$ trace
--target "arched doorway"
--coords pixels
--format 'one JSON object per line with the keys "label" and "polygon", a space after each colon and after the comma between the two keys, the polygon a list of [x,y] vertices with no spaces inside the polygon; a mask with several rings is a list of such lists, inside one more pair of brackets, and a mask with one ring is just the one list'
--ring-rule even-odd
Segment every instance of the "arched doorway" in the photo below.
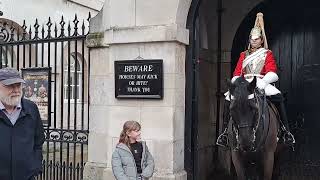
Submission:
{"label": "arched doorway", "polygon": [[[317,20],[320,15],[319,9],[320,5],[317,1],[313,0],[299,1],[291,1],[283,0],[281,1],[268,1],[258,6],[251,11],[241,24],[235,37],[232,53],[235,56],[246,44],[245,39],[240,40],[245,31],[249,30],[248,22],[255,17],[256,12],[260,11],[264,12],[266,24],[266,30],[269,43],[269,47],[273,52],[276,58],[279,69],[279,75],[280,79],[277,85],[285,96],[290,127],[295,134],[297,140],[296,151],[290,153],[279,162],[281,178],[286,179],[298,178],[299,179],[318,179],[317,171],[320,167],[320,157],[319,153],[320,147],[316,141],[320,136],[319,130],[320,126],[318,119],[320,114],[318,108],[320,105],[320,96],[319,92],[320,88],[320,64],[319,57],[320,53],[319,49],[320,43],[320,25]],[[233,66],[237,62],[232,62]]]}
{"label": "arched doorway", "polygon": [[[221,16],[222,12],[221,4],[221,0],[214,1],[202,0],[193,0],[190,11],[189,12],[187,26],[190,32],[190,44],[187,48],[186,73],[186,106],[185,139],[185,169],[188,174],[188,179],[192,180],[209,179],[215,178],[220,179],[223,177],[218,176],[217,170],[219,165],[217,162],[217,154],[218,150],[215,144],[216,135],[219,130],[220,106],[220,100],[222,96],[221,91],[222,91],[220,79],[222,74],[229,74],[229,72],[221,72],[221,61],[216,60],[221,58],[221,54],[217,53],[214,49],[220,49],[218,52],[222,52],[221,51],[221,42],[219,46],[219,38],[209,37],[211,30],[221,34]],[[208,21],[210,14],[218,19],[210,24]],[[210,7],[220,12],[216,13],[210,13]],[[213,26],[212,24],[218,25]]]}
{"label": "arched doorway", "polygon": [[232,40],[240,23],[247,13],[242,10],[253,8],[259,1],[252,2],[248,0],[244,3],[227,2],[220,0],[193,0],[191,6],[188,17],[187,26],[190,32],[189,40],[190,44],[187,48],[186,69],[186,110],[185,133],[185,169],[188,173],[188,179],[227,179],[225,175],[230,173],[230,158],[227,152],[217,147],[215,143],[218,134],[221,129],[221,121],[224,98],[224,94],[227,90],[227,86],[226,79],[230,79],[231,69],[231,54]]}

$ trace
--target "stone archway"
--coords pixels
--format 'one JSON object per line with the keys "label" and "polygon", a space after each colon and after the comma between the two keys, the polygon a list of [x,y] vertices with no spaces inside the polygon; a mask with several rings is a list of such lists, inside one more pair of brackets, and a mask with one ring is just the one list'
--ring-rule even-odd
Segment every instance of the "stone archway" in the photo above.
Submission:
{"label": "stone archway", "polygon": [[[189,45],[187,46],[186,73],[186,106],[185,129],[185,169],[187,170],[189,179],[196,177],[201,179],[210,178],[213,166],[220,166],[218,162],[207,162],[214,159],[211,154],[215,151],[212,142],[215,139],[217,132],[210,131],[208,128],[219,128],[220,117],[221,113],[219,108],[218,97],[222,92],[226,91],[225,81],[222,79],[218,84],[218,77],[227,78],[231,75],[231,51],[233,42],[233,38],[237,31],[238,27],[249,11],[262,1],[247,1],[242,3],[228,2],[223,1],[223,9],[217,9],[218,1],[193,0],[191,4],[187,21],[187,27],[189,31]],[[219,27],[216,13],[222,10],[222,22],[220,27],[222,32],[219,37],[217,32]],[[221,59],[218,60],[218,41],[221,40]],[[219,75],[218,74],[217,66],[221,66],[221,71]],[[218,61],[223,62],[219,65],[215,65]],[[227,161],[224,157],[220,160]],[[220,85],[220,91],[216,88]],[[223,99],[221,96],[221,106]],[[199,149],[204,152],[202,154]]]}
{"label": "stone archway", "polygon": [[188,15],[192,7],[196,7],[199,2],[199,0],[197,0],[197,2],[194,0],[179,0],[179,1],[176,14],[176,23],[180,25],[182,27],[187,27],[187,25]]}
{"label": "stone archway", "polygon": [[[0,18],[0,43],[5,43],[10,41],[14,41],[22,39],[24,28],[17,23],[9,19],[4,18]],[[19,63],[21,66],[22,62],[21,58],[20,58],[18,63],[17,57],[21,56],[22,55],[21,51],[18,56],[18,54],[17,49],[10,46],[3,46],[5,47],[1,47],[0,51],[1,63],[0,63],[2,67],[9,67],[13,66],[14,67],[18,65]],[[24,34],[26,38],[28,37],[28,33]]]}

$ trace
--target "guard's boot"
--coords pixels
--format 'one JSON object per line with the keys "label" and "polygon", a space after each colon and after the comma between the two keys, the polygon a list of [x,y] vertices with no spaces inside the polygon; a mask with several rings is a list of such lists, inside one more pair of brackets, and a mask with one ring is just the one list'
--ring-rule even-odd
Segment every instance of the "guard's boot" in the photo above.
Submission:
{"label": "guard's boot", "polygon": [[223,114],[223,130],[222,134],[219,135],[216,142],[216,145],[221,146],[227,148],[228,146],[228,133],[227,131],[230,117],[229,113],[230,109],[229,111],[230,102],[226,100],[225,99]]}
{"label": "guard's boot", "polygon": [[285,108],[283,101],[281,101],[277,106],[280,116],[280,122],[282,133],[282,137],[284,144],[287,144],[289,146],[293,146],[295,143],[295,139],[292,133],[290,132],[289,125]]}

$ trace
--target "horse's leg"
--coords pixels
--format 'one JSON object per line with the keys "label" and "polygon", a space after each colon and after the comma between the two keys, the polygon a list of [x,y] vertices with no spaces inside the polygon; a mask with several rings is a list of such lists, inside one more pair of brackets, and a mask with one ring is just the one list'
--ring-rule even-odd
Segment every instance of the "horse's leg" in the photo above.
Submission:
{"label": "horse's leg", "polygon": [[232,151],[231,156],[232,154],[232,161],[236,171],[237,177],[238,180],[245,180],[245,170],[243,165],[241,161],[241,158],[239,152]]}
{"label": "horse's leg", "polygon": [[263,160],[264,178],[262,179],[267,180],[271,180],[272,178],[273,169],[274,161],[274,153],[272,152],[265,152],[265,154],[263,158]]}
{"label": "horse's leg", "polygon": [[278,128],[277,123],[277,119],[276,115],[273,110],[270,114],[270,110],[271,110],[269,107],[270,121],[269,128],[269,132],[267,137],[265,147],[265,151],[263,157],[263,168],[264,172],[263,174],[264,178],[262,179],[266,180],[270,180],[272,179],[275,154],[277,147],[277,130]]}

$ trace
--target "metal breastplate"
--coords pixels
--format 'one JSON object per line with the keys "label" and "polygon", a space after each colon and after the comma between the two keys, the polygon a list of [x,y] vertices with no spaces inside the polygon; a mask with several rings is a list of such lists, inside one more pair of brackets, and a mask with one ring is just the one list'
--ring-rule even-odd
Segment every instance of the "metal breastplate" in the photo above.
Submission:
{"label": "metal breastplate", "polygon": [[260,74],[264,66],[266,58],[267,53],[264,53],[260,55],[250,62],[245,68],[245,73],[248,74]]}

